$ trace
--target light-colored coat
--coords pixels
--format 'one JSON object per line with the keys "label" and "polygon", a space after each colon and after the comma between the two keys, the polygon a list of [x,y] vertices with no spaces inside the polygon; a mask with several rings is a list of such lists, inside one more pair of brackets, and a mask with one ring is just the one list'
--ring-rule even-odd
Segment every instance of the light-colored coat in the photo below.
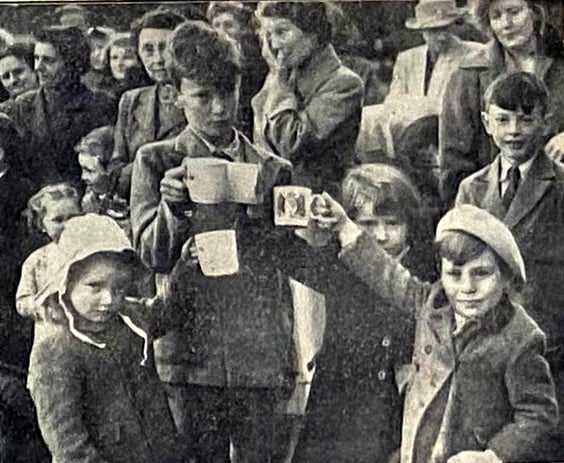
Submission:
{"label": "light-colored coat", "polygon": [[[114,148],[110,168],[121,167],[119,186],[120,193],[128,193],[133,161],[137,151],[141,146],[147,143],[171,137],[178,134],[187,124],[183,113],[179,108],[173,107],[167,119],[159,118],[158,85],[153,85],[127,91],[122,96],[119,103],[118,115],[114,135]],[[167,125],[158,128],[158,118]]]}
{"label": "light-colored coat", "polygon": [[397,306],[411,308],[416,317],[416,333],[413,361],[413,375],[408,385],[403,422],[401,462],[406,463],[446,463],[448,458],[462,451],[491,449],[503,461],[522,461],[542,459],[541,447],[544,436],[554,428],[559,417],[553,382],[547,362],[543,357],[544,334],[522,308],[505,298],[483,318],[477,328],[468,330],[463,343],[453,335],[452,308],[448,305],[440,284],[423,283],[410,275],[408,271],[386,254],[373,237],[364,234],[352,245],[344,249],[341,256],[345,263],[379,295]]}
{"label": "light-colored coat", "polygon": [[386,101],[405,98],[410,96],[417,97],[426,97],[437,102],[437,106],[441,103],[449,80],[453,73],[469,53],[481,49],[482,45],[478,43],[463,41],[454,37],[452,47],[447,51],[440,54],[434,66],[426,93],[425,90],[425,72],[429,55],[428,45],[423,45],[409,49],[398,54],[394,67],[392,81]]}
{"label": "light-colored coat", "polygon": [[363,85],[360,77],[342,65],[332,46],[328,45],[302,67],[295,71],[295,88],[289,89],[280,86],[272,73],[267,76],[264,86],[252,100],[254,115],[254,143],[263,148],[291,161],[294,165],[293,180],[296,184],[306,185],[319,192],[326,190],[338,190],[346,169],[353,165],[354,145],[357,138],[360,124],[363,94]]}

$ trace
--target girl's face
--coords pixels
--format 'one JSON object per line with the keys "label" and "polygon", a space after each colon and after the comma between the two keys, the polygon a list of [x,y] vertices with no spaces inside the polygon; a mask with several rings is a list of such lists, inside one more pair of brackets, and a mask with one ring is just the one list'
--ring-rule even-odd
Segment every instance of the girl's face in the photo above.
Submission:
{"label": "girl's face", "polygon": [[212,19],[211,24],[215,29],[222,31],[234,40],[238,40],[242,36],[243,32],[243,27],[235,17],[234,15],[228,12],[225,12],[218,14]]}
{"label": "girl's face", "polygon": [[533,40],[534,36],[534,14],[526,0],[494,0],[491,5],[489,11],[489,20],[491,29],[495,36],[504,48],[508,50],[523,48]]}
{"label": "girl's face", "polygon": [[134,47],[111,46],[109,53],[110,69],[113,77],[118,80],[125,80],[126,71],[131,68],[139,66],[139,61]]}
{"label": "girl's face", "polygon": [[80,210],[77,198],[52,199],[48,198],[43,198],[42,203],[45,210],[42,221],[43,231],[48,235],[50,239],[56,241],[59,237],[63,229],[65,222],[74,217],[80,214]]}
{"label": "girl's face", "polygon": [[96,255],[88,259],[73,276],[68,289],[68,299],[77,313],[88,321],[96,323],[105,323],[117,313],[121,308],[131,280],[131,273],[128,265],[102,255]]}
{"label": "girl's face", "polygon": [[306,34],[291,21],[285,18],[267,17],[261,18],[260,34],[272,56],[273,60],[281,67],[293,68],[298,66],[313,54],[318,45],[317,36],[310,34]]}
{"label": "girl's face", "polygon": [[383,215],[373,214],[372,211],[364,211],[357,216],[355,223],[366,232],[374,236],[382,248],[393,257],[397,257],[407,246],[408,234],[408,230],[407,223],[399,217],[395,215]]}
{"label": "girl's face", "polygon": [[497,305],[502,296],[506,285],[494,253],[488,249],[476,258],[469,261],[462,265],[455,265],[451,260],[441,258],[441,281],[448,300],[456,313],[460,316],[467,319],[481,317]]}

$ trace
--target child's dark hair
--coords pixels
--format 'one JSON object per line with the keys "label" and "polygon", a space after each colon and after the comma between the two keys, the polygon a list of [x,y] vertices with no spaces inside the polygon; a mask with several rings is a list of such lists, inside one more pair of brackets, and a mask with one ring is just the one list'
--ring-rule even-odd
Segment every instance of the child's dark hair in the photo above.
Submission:
{"label": "child's dark hair", "polygon": [[[440,242],[435,244],[436,255],[438,263],[443,258],[452,262],[457,266],[461,266],[472,260],[477,258],[486,251],[491,249],[485,242],[473,236],[461,231],[449,231]],[[494,252],[496,262],[500,269],[502,274],[507,276],[511,275],[509,268],[505,262]]]}
{"label": "child's dark hair", "polygon": [[53,200],[60,200],[72,198],[76,199],[78,207],[80,205],[79,194],[77,189],[72,184],[67,182],[52,184],[43,187],[28,200],[27,208],[23,213],[26,218],[28,226],[30,230],[42,230],[43,225],[42,223],[44,214],[46,210],[43,200],[47,197]]}
{"label": "child's dark hair", "polygon": [[203,85],[210,86],[220,91],[231,91],[236,87],[241,70],[240,54],[236,44],[223,33],[216,30],[204,21],[189,20],[177,27],[169,40],[169,48],[171,56],[171,73],[178,88],[182,78],[193,80]]}
{"label": "child's dark hair", "polygon": [[374,214],[399,216],[406,223],[410,234],[418,227],[421,205],[421,199],[419,193],[404,173],[392,166],[384,164],[364,164],[354,168],[348,173],[343,182],[343,205],[348,215],[354,220],[362,209],[368,204],[372,209]]}
{"label": "child's dark hair", "polygon": [[514,73],[505,73],[497,77],[487,88],[483,98],[483,109],[487,111],[492,104],[509,111],[521,111],[528,115],[532,114],[537,108],[544,117],[547,112],[549,94],[547,89],[543,82],[530,73],[524,72],[518,72]]}
{"label": "child's dark hair", "polygon": [[96,156],[104,168],[107,168],[110,161],[113,149],[114,137],[114,126],[104,126],[95,129],[90,132],[80,140],[80,142],[73,149],[78,153],[80,153],[92,155],[91,150],[88,148],[93,145],[97,145],[101,148],[102,156]]}

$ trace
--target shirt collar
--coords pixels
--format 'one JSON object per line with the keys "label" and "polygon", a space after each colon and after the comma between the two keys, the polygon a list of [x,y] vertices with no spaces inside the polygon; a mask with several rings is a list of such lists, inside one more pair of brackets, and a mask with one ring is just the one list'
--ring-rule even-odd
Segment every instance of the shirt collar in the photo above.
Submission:
{"label": "shirt collar", "polygon": [[234,136],[232,141],[228,145],[223,148],[219,148],[208,140],[204,135],[200,132],[189,126],[189,128],[192,132],[206,147],[213,155],[219,153],[228,155],[233,161],[240,161],[242,156],[240,152],[241,150],[241,143],[238,131],[233,129]]}
{"label": "shirt collar", "polygon": [[[509,170],[514,166],[504,156],[500,154],[500,175],[499,179],[500,183],[502,183],[508,180]],[[538,154],[536,154],[525,162],[518,165],[519,170],[521,175],[521,179],[525,178],[530,170],[532,165]]]}

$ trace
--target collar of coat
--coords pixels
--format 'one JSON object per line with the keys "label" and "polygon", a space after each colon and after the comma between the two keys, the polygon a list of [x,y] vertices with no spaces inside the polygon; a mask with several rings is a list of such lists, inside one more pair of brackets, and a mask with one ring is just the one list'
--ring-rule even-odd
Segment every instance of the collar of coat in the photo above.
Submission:
{"label": "collar of coat", "polygon": [[327,81],[328,77],[334,74],[342,65],[342,64],[332,45],[328,44],[318,53],[313,54],[311,58],[296,69],[296,83],[298,92],[302,95],[309,95],[313,93],[318,89],[320,85]]}

